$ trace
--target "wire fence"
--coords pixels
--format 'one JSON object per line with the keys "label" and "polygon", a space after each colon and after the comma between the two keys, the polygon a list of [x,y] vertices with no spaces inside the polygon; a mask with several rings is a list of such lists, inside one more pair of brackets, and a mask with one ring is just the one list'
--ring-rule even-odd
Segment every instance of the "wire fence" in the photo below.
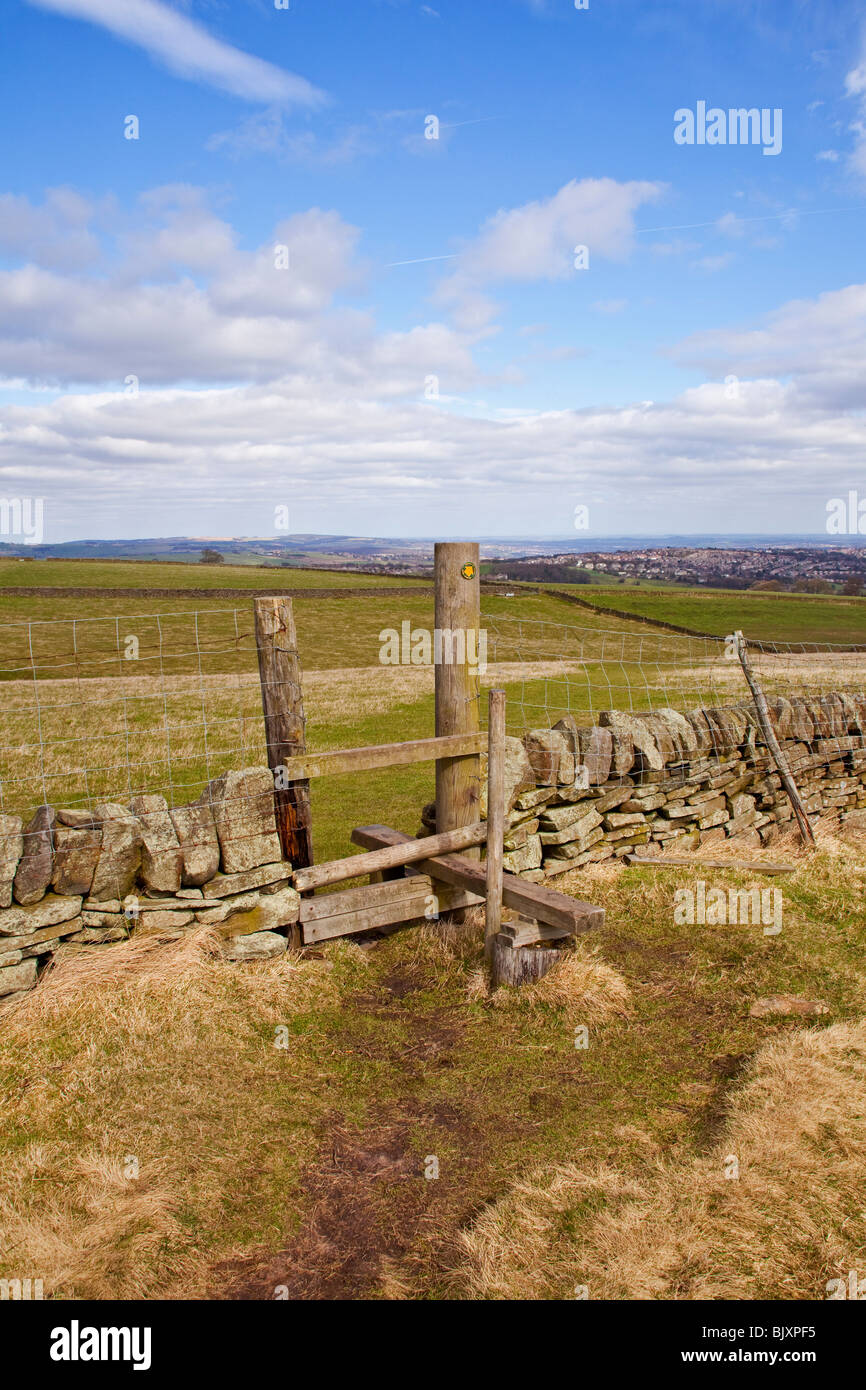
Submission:
{"label": "wire fence", "polygon": [[[581,726],[595,725],[602,710],[646,715],[669,709],[683,714],[696,709],[754,710],[754,701],[739,660],[733,634],[712,638],[639,630],[632,632],[511,617],[486,608],[481,612],[489,666],[502,673],[508,688],[508,732],[519,736],[531,728],[549,728],[568,714]],[[866,701],[861,712],[857,701],[864,702],[866,655],[861,645],[761,643],[749,647],[749,660],[775,716],[784,715],[785,705],[826,704],[828,717],[813,722],[813,732],[846,741],[866,730]],[[789,736],[789,718],[781,719],[784,736],[796,737],[796,724]],[[508,668],[522,673],[508,678]]]}
{"label": "wire fence", "polygon": [[[0,812],[29,816],[38,805],[91,808],[99,800],[127,802],[145,793],[161,793],[171,808],[190,802],[222,772],[267,764],[252,602],[247,607],[136,615],[18,622],[0,626],[0,696],[3,700],[0,739]],[[487,604],[482,607],[482,629],[486,636],[486,666],[482,683],[507,686],[509,734],[550,727],[569,714],[581,726],[593,725],[603,710],[644,713],[754,707],[733,642],[641,628],[633,632],[515,617]],[[812,733],[849,741],[862,733],[856,701],[863,701],[865,652],[854,646],[762,643],[750,650],[752,664],[770,701],[849,701],[845,710],[832,712]]]}
{"label": "wire fence", "polygon": [[160,793],[172,807],[190,801],[211,780],[225,771],[266,762],[261,698],[251,604],[248,608],[14,623],[0,626],[0,697],[2,701],[2,730],[0,746],[0,811],[27,814],[37,805],[92,806],[97,800],[127,800],[145,793]]}

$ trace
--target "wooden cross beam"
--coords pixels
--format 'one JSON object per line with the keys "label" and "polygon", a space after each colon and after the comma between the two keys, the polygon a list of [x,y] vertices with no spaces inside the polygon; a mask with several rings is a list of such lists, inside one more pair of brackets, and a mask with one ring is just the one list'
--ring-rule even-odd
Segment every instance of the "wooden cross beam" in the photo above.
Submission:
{"label": "wooden cross beam", "polygon": [[[562,927],[572,934],[602,927],[605,915],[603,908],[575,899],[544,886],[504,873],[502,877],[504,905],[552,927]],[[486,875],[484,867],[452,854],[444,854],[421,859],[416,866],[420,872],[482,897],[486,895]],[[354,828],[351,839],[369,851],[391,846],[422,843],[403,833],[379,824]]]}

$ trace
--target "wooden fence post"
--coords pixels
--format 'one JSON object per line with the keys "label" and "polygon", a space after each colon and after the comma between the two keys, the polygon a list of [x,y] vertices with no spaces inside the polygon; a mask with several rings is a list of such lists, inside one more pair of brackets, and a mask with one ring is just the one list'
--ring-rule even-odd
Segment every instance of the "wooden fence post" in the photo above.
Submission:
{"label": "wooden fence post", "polygon": [[[434,606],[435,642],[435,732],[437,736],[460,733],[477,733],[480,729],[480,682],[478,669],[480,618],[479,549],[478,543],[458,542],[439,542],[434,547],[435,602]],[[480,755],[473,755],[436,760],[436,827],[439,832],[459,828],[478,820],[480,799]],[[481,857],[478,849],[465,850],[465,857],[477,860]]]}
{"label": "wooden fence post", "polygon": [[278,774],[290,758],[306,751],[301,675],[291,598],[281,597],[261,597],[254,600],[255,630],[269,768],[275,773],[275,815],[283,855],[295,867],[308,867],[313,861],[309,781],[287,782]]}
{"label": "wooden fence post", "polygon": [[803,843],[815,846],[814,834],[785,755],[777,739],[771,723],[766,697],[748,660],[746,641],[741,630],[737,630],[734,635],[736,640],[739,659],[747,682],[753,696],[757,717],[763,736],[778,769],[794,813]]}
{"label": "wooden fence post", "polygon": [[501,927],[503,878],[503,842],[506,822],[505,785],[506,692],[500,688],[489,691],[488,737],[487,851],[486,856],[485,955],[488,963],[492,960],[494,941]]}

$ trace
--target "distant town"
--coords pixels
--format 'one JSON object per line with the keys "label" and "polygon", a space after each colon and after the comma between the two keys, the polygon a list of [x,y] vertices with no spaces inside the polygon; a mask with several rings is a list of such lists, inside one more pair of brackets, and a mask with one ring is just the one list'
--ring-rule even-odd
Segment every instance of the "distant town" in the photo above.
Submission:
{"label": "distant town", "polygon": [[632,584],[638,581],[716,588],[817,593],[841,592],[859,596],[866,586],[866,551],[858,547],[769,547],[747,549],[652,547],[644,549],[571,553],[494,561],[486,568],[491,579],[568,583],[602,582]]}

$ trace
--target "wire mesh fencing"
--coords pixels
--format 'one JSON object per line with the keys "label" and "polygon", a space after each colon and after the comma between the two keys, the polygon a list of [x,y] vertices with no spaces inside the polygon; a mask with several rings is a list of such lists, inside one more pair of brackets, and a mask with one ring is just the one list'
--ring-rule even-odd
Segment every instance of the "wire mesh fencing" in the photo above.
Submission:
{"label": "wire mesh fencing", "polygon": [[192,800],[210,780],[229,770],[267,763],[252,608],[8,623],[0,627],[0,690],[2,694],[2,733],[0,737],[0,812],[27,815],[40,804],[90,808],[97,800],[126,801],[145,793],[160,793],[171,807]]}
{"label": "wire mesh fencing", "polygon": [[[568,714],[579,724],[594,724],[603,711],[652,714],[667,708],[683,713],[696,709],[729,710],[754,703],[738,655],[733,633],[715,638],[642,631],[631,632],[508,617],[485,611],[481,617],[486,636],[488,666],[497,670],[508,687],[508,725],[510,734],[551,726]],[[768,643],[749,645],[750,663],[770,703],[863,698],[866,654],[861,646]]]}

